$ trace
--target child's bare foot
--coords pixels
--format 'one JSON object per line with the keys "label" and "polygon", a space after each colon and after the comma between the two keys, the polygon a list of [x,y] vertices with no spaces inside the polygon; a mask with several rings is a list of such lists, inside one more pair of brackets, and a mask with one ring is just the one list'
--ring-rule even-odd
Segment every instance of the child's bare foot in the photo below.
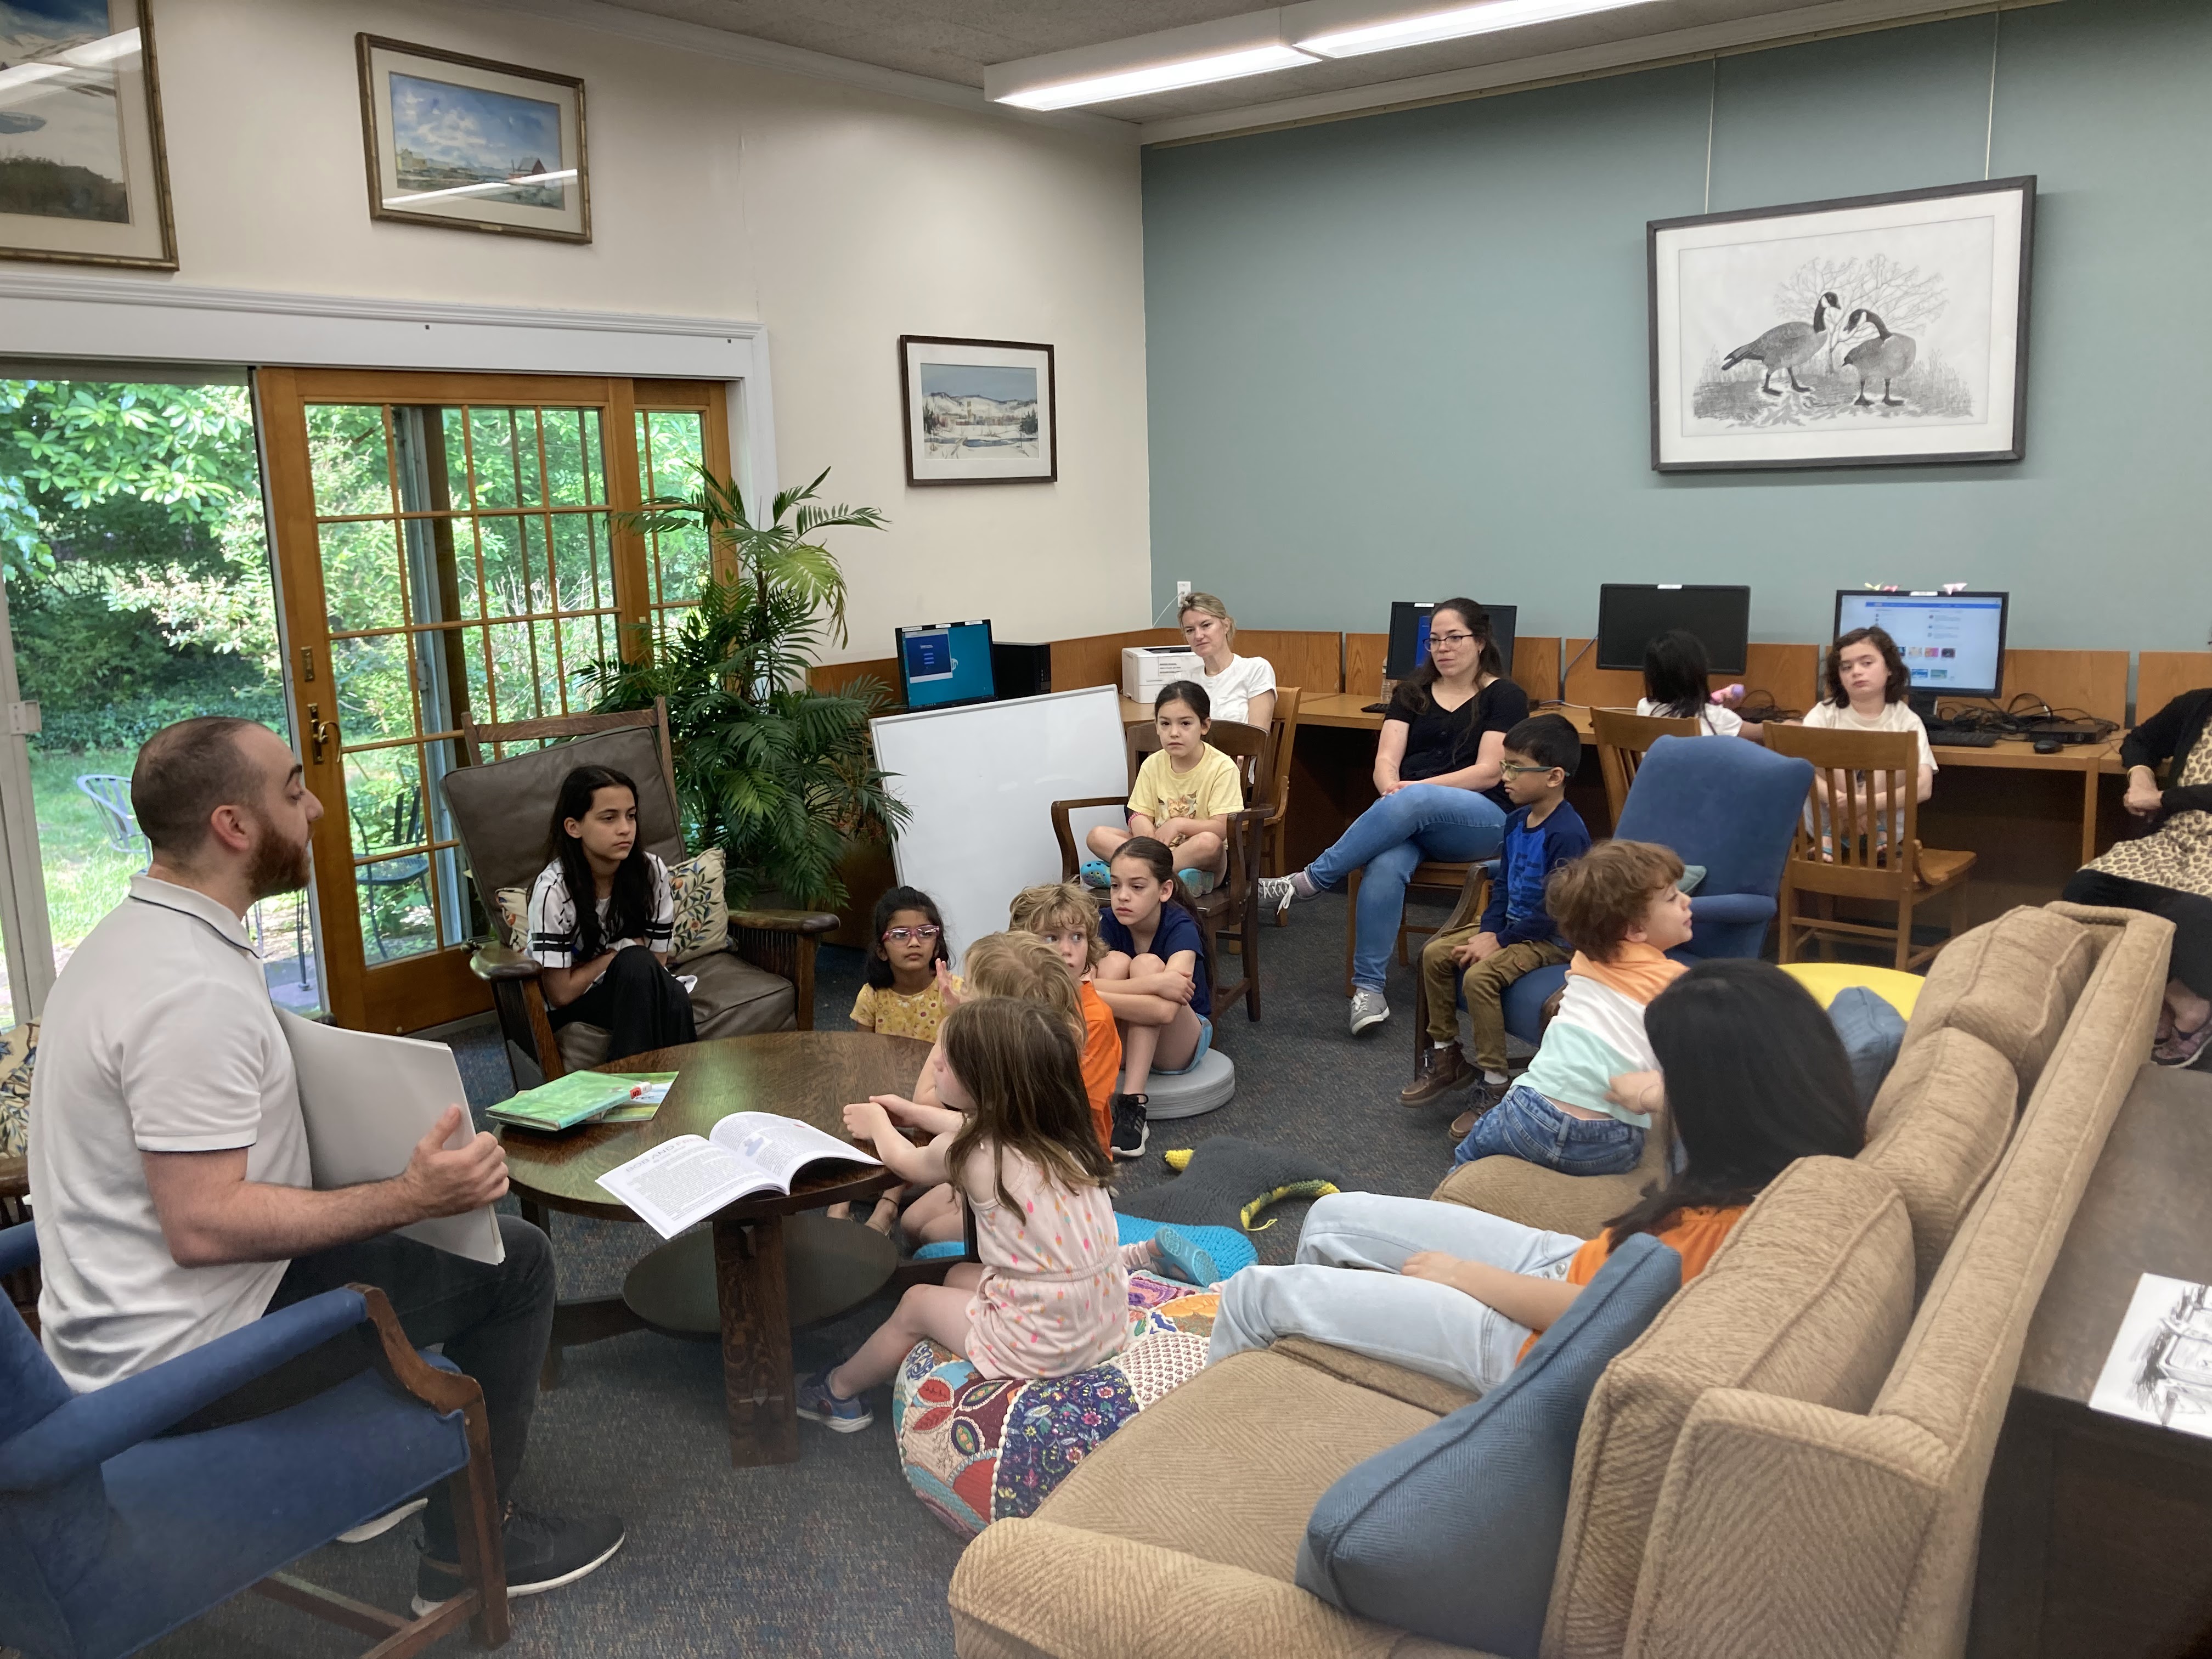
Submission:
{"label": "child's bare foot", "polygon": [[890,1235],[898,1220],[901,1204],[908,1189],[902,1185],[892,1188],[879,1196],[872,1212],[864,1224],[887,1237]]}
{"label": "child's bare foot", "polygon": [[828,1218],[837,1220],[848,1220],[852,1218],[852,1205],[848,1202],[840,1202],[826,1207],[823,1212]]}

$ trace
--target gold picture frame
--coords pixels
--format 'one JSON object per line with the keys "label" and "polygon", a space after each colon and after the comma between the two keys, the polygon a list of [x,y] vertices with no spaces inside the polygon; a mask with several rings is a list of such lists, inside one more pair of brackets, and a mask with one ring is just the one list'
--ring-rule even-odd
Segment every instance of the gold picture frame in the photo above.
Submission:
{"label": "gold picture frame", "polygon": [[63,0],[46,8],[40,35],[16,31],[10,60],[0,72],[0,258],[173,270],[178,260],[156,70],[151,0]]}
{"label": "gold picture frame", "polygon": [[580,78],[363,33],[356,35],[369,210],[374,219],[586,244],[591,241],[584,81]]}

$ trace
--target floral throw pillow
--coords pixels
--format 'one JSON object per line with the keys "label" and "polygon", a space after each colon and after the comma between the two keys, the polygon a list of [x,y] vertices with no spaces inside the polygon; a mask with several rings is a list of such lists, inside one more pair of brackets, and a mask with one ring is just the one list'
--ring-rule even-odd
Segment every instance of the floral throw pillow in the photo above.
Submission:
{"label": "floral throw pillow", "polygon": [[725,891],[726,854],[721,848],[711,848],[669,867],[669,874],[673,894],[674,914],[670,961],[678,965],[726,947],[728,941],[728,914]]}
{"label": "floral throw pillow", "polygon": [[18,1026],[0,1036],[0,1157],[24,1156],[27,1151],[28,1103],[40,1026],[34,1020]]}

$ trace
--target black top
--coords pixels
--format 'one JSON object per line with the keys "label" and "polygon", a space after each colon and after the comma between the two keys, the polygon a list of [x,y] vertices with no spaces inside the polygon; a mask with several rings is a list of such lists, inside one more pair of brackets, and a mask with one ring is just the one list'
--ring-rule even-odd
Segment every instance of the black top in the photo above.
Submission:
{"label": "black top", "polygon": [[[2169,759],[2175,760],[2174,775],[2178,776],[2197,744],[2204,739],[2208,720],[2212,720],[2212,688],[2183,693],[2129,734],[2121,745],[2121,757],[2125,767],[2145,766],[2154,769]],[[2162,807],[2168,813],[2189,811],[2212,811],[2212,786],[2170,787],[2162,792]]]}
{"label": "black top", "polygon": [[[1398,770],[1401,781],[1420,781],[1473,765],[1478,757],[1483,733],[1492,731],[1503,733],[1528,717],[1530,707],[1527,692],[1511,679],[1499,677],[1454,711],[1443,710],[1425,693],[1403,682],[1395,688],[1384,719],[1406,723],[1409,728],[1405,751]],[[1515,808],[1501,783],[1482,793],[1509,813]]]}

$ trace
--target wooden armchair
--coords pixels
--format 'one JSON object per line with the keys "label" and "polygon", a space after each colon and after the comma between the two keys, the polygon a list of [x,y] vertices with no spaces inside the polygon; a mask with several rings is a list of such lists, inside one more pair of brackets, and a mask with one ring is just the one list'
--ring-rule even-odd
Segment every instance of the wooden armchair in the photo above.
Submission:
{"label": "wooden armchair", "polygon": [[[1936,956],[1950,939],[1921,949],[1912,945],[1915,907],[1943,892],[1952,893],[1950,936],[1962,933],[1967,923],[1967,883],[1976,854],[1923,848],[1917,839],[1918,738],[1912,733],[1848,732],[1773,723],[1764,732],[1770,751],[1808,761],[1816,768],[1814,785],[1784,868],[1779,898],[1779,959],[1785,963],[1797,960],[1802,942],[1870,939],[1893,945],[1893,967],[1908,972]],[[1833,902],[1838,898],[1895,904],[1893,926],[1836,919]],[[1808,918],[1797,913],[1800,895],[1813,898],[1816,913]]]}
{"label": "wooden armchair", "polygon": [[[1267,733],[1240,723],[1214,723],[1206,741],[1237,763],[1244,784],[1245,809],[1230,817],[1226,870],[1215,889],[1191,903],[1205,945],[1206,976],[1216,1022],[1231,1002],[1242,998],[1252,1022],[1260,1019],[1258,893],[1261,835],[1272,801],[1272,742]],[[1072,811],[1125,805],[1126,795],[1056,801],[1050,807],[1054,832],[1062,855],[1062,880],[1074,878],[1085,856],[1070,823]],[[1146,757],[1160,747],[1156,726],[1147,722],[1125,727],[1129,776],[1132,783]],[[1240,951],[1240,977],[1224,985],[1219,974],[1219,937],[1224,932],[1235,933]]]}
{"label": "wooden armchair", "polygon": [[[1272,804],[1263,828],[1263,874],[1280,876],[1291,873],[1286,864],[1286,838],[1291,773],[1302,693],[1300,686],[1279,686],[1269,730],[1274,745],[1271,760],[1273,775]],[[1288,926],[1287,911],[1277,910],[1275,926]]]}
{"label": "wooden armchair", "polygon": [[[623,771],[638,783],[639,839],[672,866],[687,856],[681,836],[665,702],[657,698],[652,709],[464,726],[465,765],[441,780],[464,856],[487,915],[502,935],[478,947],[471,970],[490,983],[519,1087],[596,1065],[606,1060],[605,1031],[578,1021],[555,1030],[538,982],[539,967],[502,934],[500,890],[528,888],[547,861],[545,836],[561,781],[574,767],[597,763]],[[680,964],[698,982],[690,1001],[702,1040],[759,1031],[812,1028],[814,962],[818,936],[836,926],[836,916],[818,913],[746,909],[730,912],[730,947]],[[522,752],[500,757],[500,748],[528,744]]]}
{"label": "wooden armchair", "polygon": [[1694,717],[1644,716],[1621,709],[1592,708],[1591,720],[1611,820],[1616,825],[1644,756],[1659,738],[1668,735],[1698,736],[1701,723]]}

